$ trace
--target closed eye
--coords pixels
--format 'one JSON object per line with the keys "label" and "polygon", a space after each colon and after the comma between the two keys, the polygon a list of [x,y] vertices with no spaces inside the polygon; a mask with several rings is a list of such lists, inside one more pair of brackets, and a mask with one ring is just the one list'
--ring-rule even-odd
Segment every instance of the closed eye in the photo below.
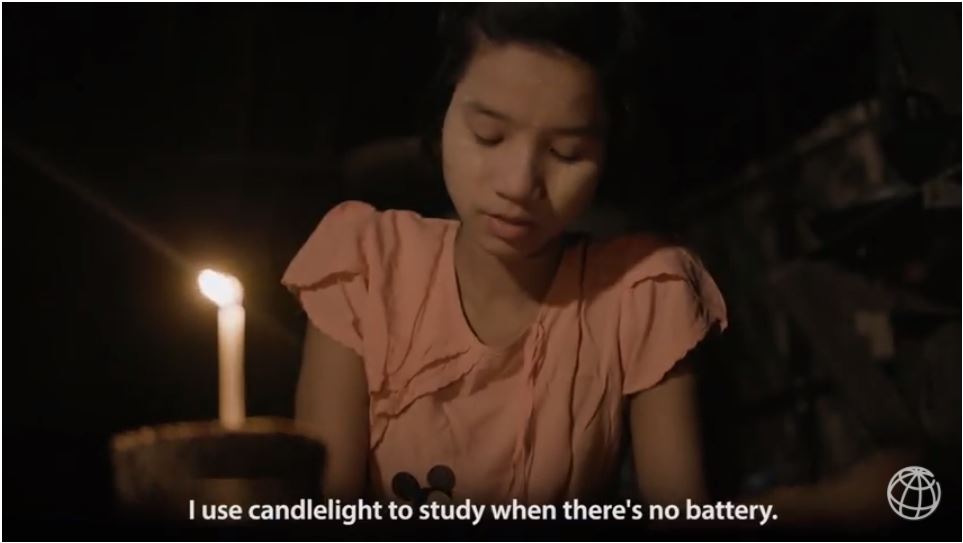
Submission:
{"label": "closed eye", "polygon": [[473,132],[474,137],[478,143],[484,146],[492,146],[496,145],[502,141],[502,136],[488,137],[483,136]]}
{"label": "closed eye", "polygon": [[576,154],[563,153],[553,148],[550,151],[553,156],[557,159],[563,162],[567,163],[571,163],[578,162],[582,158]]}

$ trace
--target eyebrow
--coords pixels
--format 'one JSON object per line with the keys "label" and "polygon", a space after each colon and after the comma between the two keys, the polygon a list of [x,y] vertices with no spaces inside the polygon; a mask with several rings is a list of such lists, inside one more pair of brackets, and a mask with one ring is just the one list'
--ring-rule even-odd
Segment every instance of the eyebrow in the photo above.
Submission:
{"label": "eyebrow", "polygon": [[[577,136],[598,136],[600,133],[600,127],[593,123],[593,124],[557,127],[549,129],[554,133]],[[474,112],[506,122],[511,123],[515,122],[510,116],[502,112],[496,110],[476,100],[466,100],[466,106]]]}

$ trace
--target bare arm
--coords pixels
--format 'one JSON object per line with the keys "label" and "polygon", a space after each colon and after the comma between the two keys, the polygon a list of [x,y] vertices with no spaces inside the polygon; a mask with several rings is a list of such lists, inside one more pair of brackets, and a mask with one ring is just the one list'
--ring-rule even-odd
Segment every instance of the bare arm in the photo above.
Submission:
{"label": "bare arm", "polygon": [[684,505],[687,497],[701,504],[707,498],[704,478],[696,393],[696,379],[689,363],[681,362],[658,385],[633,395],[630,400],[630,427],[637,480],[642,498],[649,503]]}
{"label": "bare arm", "polygon": [[356,353],[332,339],[309,323],[306,334],[301,371],[296,394],[295,418],[318,436],[326,447],[327,458],[321,487],[326,497],[346,499],[355,499],[363,495],[366,487],[368,446],[368,399],[366,379],[362,361]]}

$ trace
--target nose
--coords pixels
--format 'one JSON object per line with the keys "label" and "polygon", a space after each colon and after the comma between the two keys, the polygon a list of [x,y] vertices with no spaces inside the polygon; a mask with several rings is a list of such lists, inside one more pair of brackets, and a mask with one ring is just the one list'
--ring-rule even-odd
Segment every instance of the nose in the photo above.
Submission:
{"label": "nose", "polygon": [[536,149],[532,146],[521,146],[506,154],[501,168],[497,169],[492,182],[495,193],[500,197],[520,205],[524,205],[539,198],[542,192],[542,176],[537,159]]}

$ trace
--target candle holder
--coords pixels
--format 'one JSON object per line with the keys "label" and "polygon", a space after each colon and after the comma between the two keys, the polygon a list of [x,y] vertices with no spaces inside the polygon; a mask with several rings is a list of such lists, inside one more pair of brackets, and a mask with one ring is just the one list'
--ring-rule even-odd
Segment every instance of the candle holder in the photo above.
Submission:
{"label": "candle holder", "polygon": [[245,509],[254,504],[295,504],[302,498],[320,498],[325,452],[323,445],[291,420],[278,418],[249,418],[237,429],[228,429],[217,421],[187,422],[147,427],[118,434],[110,440],[116,497],[122,514],[131,519],[185,521],[189,520],[191,499],[195,501],[195,522],[202,522],[201,505],[240,505]]}

